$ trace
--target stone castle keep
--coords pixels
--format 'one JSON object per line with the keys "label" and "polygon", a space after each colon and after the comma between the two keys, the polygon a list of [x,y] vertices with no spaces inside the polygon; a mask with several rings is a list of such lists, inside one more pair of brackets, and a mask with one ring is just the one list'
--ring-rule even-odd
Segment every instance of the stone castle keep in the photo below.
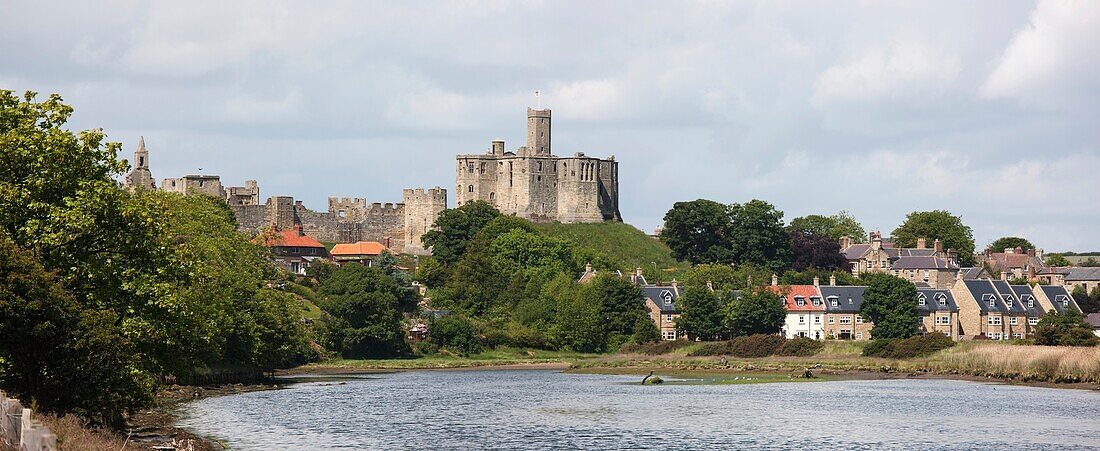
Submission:
{"label": "stone castle keep", "polygon": [[559,221],[565,223],[620,221],[618,190],[618,165],[613,156],[606,159],[585,156],[581,151],[570,157],[561,157],[551,154],[551,111],[547,109],[527,109],[527,144],[513,151],[505,151],[504,140],[493,140],[487,154],[458,155],[456,173],[456,200],[458,206],[477,200],[488,202],[504,213],[540,222]]}
{"label": "stone castle keep", "polygon": [[[322,242],[378,241],[398,253],[427,254],[421,240],[422,235],[431,228],[437,216],[447,208],[447,192],[440,188],[403,190],[403,203],[368,203],[364,198],[329,197],[328,210],[321,212],[310,210],[290,196],[274,196],[261,203],[258,182],[249,179],[243,187],[224,187],[217,175],[187,175],[179,178],[165,178],[159,189],[188,195],[203,194],[225,199],[229,207],[235,214],[240,230],[255,233],[272,226],[279,230],[288,230],[300,224],[304,233]],[[142,138],[135,153],[134,168],[125,178],[124,184],[129,190],[158,189],[149,169],[149,155]]]}

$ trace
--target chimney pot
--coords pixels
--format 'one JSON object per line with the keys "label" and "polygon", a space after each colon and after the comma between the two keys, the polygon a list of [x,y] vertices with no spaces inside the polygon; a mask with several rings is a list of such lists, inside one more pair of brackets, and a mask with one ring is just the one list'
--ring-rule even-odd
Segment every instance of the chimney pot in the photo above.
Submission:
{"label": "chimney pot", "polygon": [[933,243],[933,248],[934,252],[938,254],[943,252],[943,244],[942,240],[938,239],[935,239]]}
{"label": "chimney pot", "polygon": [[815,276],[813,279],[813,285],[815,286],[819,286],[820,284],[819,277]]}
{"label": "chimney pot", "polygon": [[829,286],[836,286],[836,276],[834,275],[830,275],[829,282]]}
{"label": "chimney pot", "polygon": [[773,273],[771,283],[772,286],[777,286],[778,284],[778,277],[777,275]]}
{"label": "chimney pot", "polygon": [[917,241],[916,248],[919,249],[926,249],[926,239],[922,237],[923,238],[918,238]]}

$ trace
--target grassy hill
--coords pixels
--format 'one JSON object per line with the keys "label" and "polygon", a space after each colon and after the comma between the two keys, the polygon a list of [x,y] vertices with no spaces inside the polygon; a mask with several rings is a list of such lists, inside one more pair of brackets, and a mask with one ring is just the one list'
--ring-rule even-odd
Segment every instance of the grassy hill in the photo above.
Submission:
{"label": "grassy hill", "polygon": [[672,258],[669,248],[659,241],[647,235],[639,229],[624,223],[605,222],[607,223],[573,224],[552,223],[534,224],[538,229],[547,235],[568,240],[583,248],[590,249],[604,256],[613,264],[625,272],[632,268],[641,267],[651,283],[656,281],[653,272],[656,263],[659,279],[663,281],[670,280],[674,277],[682,277],[681,273],[689,268],[688,264],[679,262]]}

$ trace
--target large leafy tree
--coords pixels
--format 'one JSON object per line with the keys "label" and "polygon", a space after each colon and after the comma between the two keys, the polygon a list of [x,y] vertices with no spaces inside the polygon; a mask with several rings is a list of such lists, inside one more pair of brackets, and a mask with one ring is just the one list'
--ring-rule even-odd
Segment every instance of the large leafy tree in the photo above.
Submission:
{"label": "large leafy tree", "polygon": [[1072,265],[1070,261],[1064,256],[1060,254],[1051,254],[1047,256],[1045,263],[1049,266],[1056,267],[1063,267]]}
{"label": "large leafy tree", "polygon": [[1092,327],[1081,314],[1074,312],[1059,313],[1050,311],[1040,319],[1034,333],[1035,344],[1050,346],[1094,346],[1100,343],[1100,337],[1095,336],[1092,332]]}
{"label": "large leafy tree", "polygon": [[329,350],[337,351],[346,358],[372,358],[396,356],[407,353],[409,348],[405,340],[402,312],[412,310],[416,304],[416,296],[409,287],[403,285],[379,268],[368,268],[355,262],[344,266],[329,277],[318,293],[323,297],[321,306],[327,317],[322,333],[322,339]]}
{"label": "large leafy tree", "polygon": [[471,247],[453,267],[444,289],[446,299],[441,299],[440,306],[457,309],[471,316],[480,316],[490,312],[496,306],[500,305],[499,301],[510,280],[510,275],[500,271],[487,244],[478,239],[478,244]]}
{"label": "large leafy tree", "polygon": [[958,253],[959,263],[964,266],[976,266],[977,262],[974,255],[975,247],[972,229],[964,224],[961,218],[943,210],[932,210],[934,211],[913,212],[909,214],[904,222],[891,233],[897,247],[915,247],[919,237],[930,240],[941,239],[945,249],[955,249]]}
{"label": "large leafy tree", "polygon": [[723,322],[724,317],[722,305],[719,294],[705,287],[689,286],[677,300],[677,308],[681,316],[675,320],[677,329],[691,339],[715,340],[722,335],[724,331]]}
{"label": "large leafy tree", "polygon": [[849,265],[848,261],[840,252],[840,246],[839,242],[827,236],[808,231],[792,228],[790,232],[791,252],[791,269],[798,271],[814,268],[829,270],[842,269],[847,269]]}
{"label": "large leafy tree", "polygon": [[742,336],[758,334],[776,334],[781,331],[786,315],[786,306],[782,295],[766,289],[751,289],[736,294],[732,293],[724,294],[728,298],[725,303],[725,324],[729,336]]}
{"label": "large leafy tree", "polygon": [[640,319],[648,319],[644,301],[644,294],[640,288],[632,284],[626,279],[605,272],[599,274],[591,282],[578,286],[579,295],[582,300],[599,306],[598,320],[606,334],[608,346],[615,349],[621,344],[627,341],[634,335]]}
{"label": "large leafy tree", "polygon": [[861,243],[867,239],[867,233],[859,222],[847,211],[841,211],[836,214],[828,216],[818,215],[809,215],[792,219],[790,223],[790,229],[813,233],[820,236],[825,236],[835,241],[839,241],[840,237],[847,236],[855,243]]}
{"label": "large leafy tree", "polygon": [[729,234],[733,247],[734,262],[738,264],[755,264],[774,271],[781,271],[789,266],[791,255],[790,238],[783,222],[783,213],[767,202],[755,199],[743,204],[734,204],[729,207],[731,221]]}
{"label": "large leafy tree", "polygon": [[519,229],[515,229],[499,235],[490,243],[490,255],[495,265],[505,274],[513,274],[523,271],[534,270],[555,273],[572,273],[577,269],[573,267],[573,246],[570,242]]}
{"label": "large leafy tree", "polygon": [[917,306],[917,291],[913,284],[903,279],[883,273],[869,273],[860,278],[867,284],[867,288],[864,292],[864,300],[860,309],[861,316],[867,321],[874,322],[870,333],[874,339],[902,339],[911,337],[919,333],[921,319]]}
{"label": "large leafy tree", "polygon": [[694,201],[678,202],[664,216],[664,225],[659,238],[670,247],[674,258],[696,264],[707,263],[728,263],[733,261],[733,244],[729,235],[731,221],[728,206],[710,200],[700,199]]}
{"label": "large leafy tree", "polygon": [[743,280],[739,280],[737,272],[730,265],[718,264],[701,264],[693,267],[687,274],[683,282],[685,287],[692,288],[690,287],[706,288],[708,282],[715,291],[725,291],[734,289],[743,288]]}
{"label": "large leafy tree", "polygon": [[483,201],[474,201],[457,208],[443,211],[435,221],[434,228],[423,235],[422,239],[425,245],[431,247],[433,256],[443,263],[449,265],[457,262],[465,252],[468,245],[482,228],[501,215],[495,207]]}
{"label": "large leafy tree", "polygon": [[1014,249],[1018,247],[1024,250],[1035,249],[1035,246],[1028,240],[1022,237],[1010,236],[999,238],[988,245],[986,250],[992,252],[1004,252],[1005,249]]}

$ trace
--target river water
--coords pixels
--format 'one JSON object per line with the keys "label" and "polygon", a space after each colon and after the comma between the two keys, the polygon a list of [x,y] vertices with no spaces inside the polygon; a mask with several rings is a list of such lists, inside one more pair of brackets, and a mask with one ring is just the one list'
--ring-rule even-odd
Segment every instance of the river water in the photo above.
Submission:
{"label": "river water", "polygon": [[1100,449],[1100,393],[1076,390],[1041,388],[945,380],[870,380],[732,385],[683,385],[639,386],[635,376],[585,375],[546,371],[413,371],[376,375],[339,382],[305,382],[284,389],[205,399],[183,406],[180,424],[196,433],[221,439],[235,450],[438,449],[900,449],[1058,449]]}

